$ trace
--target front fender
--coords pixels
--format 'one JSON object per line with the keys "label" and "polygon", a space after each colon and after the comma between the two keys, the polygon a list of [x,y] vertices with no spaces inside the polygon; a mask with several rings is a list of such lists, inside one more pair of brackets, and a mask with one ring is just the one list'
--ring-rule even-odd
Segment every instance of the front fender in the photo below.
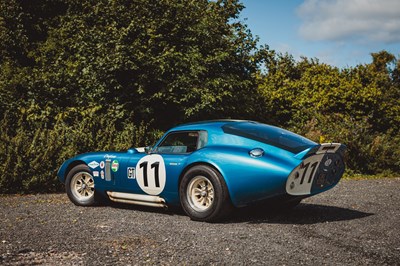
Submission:
{"label": "front fender", "polygon": [[78,155],[74,157],[69,159],[65,161],[64,162],[60,167],[57,173],[57,176],[60,182],[65,183],[66,174],[68,173],[70,169],[79,164],[83,164],[84,162],[78,159]]}
{"label": "front fender", "polygon": [[[57,173],[59,180],[64,184],[66,176],[70,169],[79,164],[84,164],[90,166],[90,162],[95,162],[98,166],[100,161],[103,161],[107,159],[111,159],[118,158],[119,160],[123,160],[133,153],[138,153],[134,150],[128,150],[128,153],[118,152],[94,152],[81,154],[67,160],[62,164]],[[99,167],[95,165],[92,169]]]}

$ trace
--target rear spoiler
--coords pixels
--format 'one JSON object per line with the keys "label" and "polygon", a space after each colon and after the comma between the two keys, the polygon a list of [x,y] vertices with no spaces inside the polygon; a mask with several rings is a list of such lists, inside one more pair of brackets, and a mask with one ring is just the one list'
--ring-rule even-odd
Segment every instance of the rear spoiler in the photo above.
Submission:
{"label": "rear spoiler", "polygon": [[338,153],[342,156],[344,156],[344,153],[346,149],[346,145],[339,143],[322,143],[310,148],[303,151],[295,155],[295,158],[300,159],[304,159],[312,155],[319,154],[334,153]]}
{"label": "rear spoiler", "polygon": [[319,149],[314,153],[316,154],[329,153],[333,153],[337,152],[340,148],[340,147],[345,146],[339,143],[322,143],[324,144],[320,144]]}

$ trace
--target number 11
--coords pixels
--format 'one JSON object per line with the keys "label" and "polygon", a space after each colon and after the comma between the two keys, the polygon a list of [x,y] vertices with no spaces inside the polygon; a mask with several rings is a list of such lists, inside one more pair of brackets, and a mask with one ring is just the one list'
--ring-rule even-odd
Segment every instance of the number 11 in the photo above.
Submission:
{"label": "number 11", "polygon": [[[155,162],[149,166],[152,170],[154,167],[155,188],[156,187],[160,187],[159,176],[159,162]],[[148,162],[144,162],[139,165],[140,168],[143,168],[143,179],[144,185],[145,187],[149,187],[148,182],[148,175],[147,168]]]}

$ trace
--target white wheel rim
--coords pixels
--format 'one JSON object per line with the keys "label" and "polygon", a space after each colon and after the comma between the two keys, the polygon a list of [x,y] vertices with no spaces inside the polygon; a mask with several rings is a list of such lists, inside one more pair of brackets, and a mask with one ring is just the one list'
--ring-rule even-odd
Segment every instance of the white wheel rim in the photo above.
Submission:
{"label": "white wheel rim", "polygon": [[79,172],[72,177],[71,184],[71,190],[75,198],[79,200],[86,200],[91,198],[94,194],[94,180],[92,176],[92,175],[87,172]]}
{"label": "white wheel rim", "polygon": [[214,199],[214,188],[212,184],[209,179],[203,176],[195,176],[190,182],[187,189],[187,198],[190,206],[193,209],[200,212],[204,211],[208,209],[212,206]]}

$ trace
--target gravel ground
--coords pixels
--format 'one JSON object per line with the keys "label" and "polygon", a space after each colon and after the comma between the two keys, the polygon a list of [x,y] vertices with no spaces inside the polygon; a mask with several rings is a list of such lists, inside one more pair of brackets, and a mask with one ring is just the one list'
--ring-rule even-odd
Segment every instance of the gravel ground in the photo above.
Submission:
{"label": "gravel ground", "polygon": [[0,196],[0,264],[7,265],[106,265],[136,265],[149,264],[174,265],[178,264],[191,265],[215,264],[220,265],[244,264],[259,265],[265,264],[274,265],[400,265],[400,178],[372,180],[343,180],[334,189],[303,201],[299,206],[288,212],[276,211],[264,208],[247,208],[237,210],[231,219],[224,223],[212,224],[192,221],[180,211],[169,211],[125,205],[118,205],[94,207],[77,207],[70,202],[65,194],[30,195],[22,196]]}

